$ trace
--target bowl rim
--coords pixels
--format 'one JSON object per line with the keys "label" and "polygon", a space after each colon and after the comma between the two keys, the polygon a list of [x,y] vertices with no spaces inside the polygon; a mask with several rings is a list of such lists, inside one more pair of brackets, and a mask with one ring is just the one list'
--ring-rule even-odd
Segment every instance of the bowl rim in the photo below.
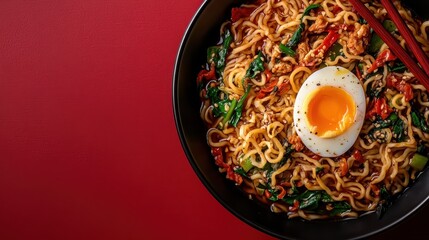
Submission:
{"label": "bowl rim", "polygon": [[[190,37],[193,28],[197,21],[209,4],[214,2],[214,0],[204,0],[200,5],[189,22],[185,30],[179,45],[174,63],[172,83],[172,95],[173,115],[177,134],[178,134],[182,149],[185,153],[187,160],[203,185],[218,202],[228,211],[243,222],[256,229],[273,237],[276,237],[282,239],[300,239],[298,238],[293,238],[279,234],[263,227],[243,216],[220,197],[212,185],[204,176],[201,170],[197,165],[193,156],[191,153],[191,149],[185,137],[183,122],[181,116],[178,96],[179,72],[181,65],[181,60],[184,54],[186,44]],[[403,215],[387,223],[382,227],[376,229],[350,238],[348,239],[362,239],[375,236],[404,222],[404,220],[408,219],[427,204],[428,206],[429,195],[428,195],[410,210]],[[358,220],[364,216],[359,216],[358,218],[349,220],[345,219],[339,221],[349,221]],[[408,189],[407,187],[397,198],[401,197]],[[421,180],[420,175],[415,181]],[[427,177],[429,180],[429,174],[425,174]]]}

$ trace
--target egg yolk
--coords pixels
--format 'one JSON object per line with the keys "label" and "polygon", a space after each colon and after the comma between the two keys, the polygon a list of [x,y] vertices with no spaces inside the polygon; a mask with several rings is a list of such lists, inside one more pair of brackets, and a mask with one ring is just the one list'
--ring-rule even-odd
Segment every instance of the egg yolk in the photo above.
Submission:
{"label": "egg yolk", "polygon": [[319,88],[308,95],[304,104],[305,108],[308,127],[313,133],[322,138],[331,138],[342,134],[354,123],[356,112],[356,105],[351,95],[342,89],[337,87],[327,86]]}

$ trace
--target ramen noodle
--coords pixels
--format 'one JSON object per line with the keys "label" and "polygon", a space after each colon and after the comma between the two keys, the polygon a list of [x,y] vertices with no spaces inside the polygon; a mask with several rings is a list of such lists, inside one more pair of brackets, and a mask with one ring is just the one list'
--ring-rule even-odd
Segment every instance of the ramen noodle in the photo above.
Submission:
{"label": "ramen noodle", "polygon": [[[299,0],[262,0],[249,2],[232,8],[230,16],[221,26],[219,31],[220,41],[207,49],[207,61],[197,76],[201,105],[200,115],[207,127],[207,141],[219,171],[231,180],[251,198],[268,205],[272,212],[285,214],[290,218],[315,219],[357,217],[361,214],[375,211],[382,214],[393,198],[405,190],[425,167],[429,145],[429,93],[374,32],[365,20],[359,16],[348,1],[340,0],[315,1]],[[428,22],[419,20],[397,0],[394,4],[425,52],[429,52],[427,33]],[[406,44],[381,4],[376,1],[364,1],[367,7],[405,49]]]}

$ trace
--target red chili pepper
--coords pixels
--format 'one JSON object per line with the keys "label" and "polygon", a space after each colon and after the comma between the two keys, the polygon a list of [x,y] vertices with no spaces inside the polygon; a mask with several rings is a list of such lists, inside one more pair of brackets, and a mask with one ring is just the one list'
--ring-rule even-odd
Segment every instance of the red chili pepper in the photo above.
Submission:
{"label": "red chili pepper", "polygon": [[258,92],[257,97],[258,98],[260,99],[265,97],[266,96],[271,92],[273,91],[275,86],[276,86],[277,82],[277,78],[273,79],[270,78],[272,78],[272,74],[267,68],[264,72],[265,75],[266,73],[266,82],[267,82],[265,86],[261,88],[262,89]]}
{"label": "red chili pepper", "polygon": [[240,7],[234,7],[236,8],[232,8],[231,13],[231,21],[234,22],[235,22],[242,18],[250,16],[250,15],[255,9],[256,8]]}
{"label": "red chili pepper", "polygon": [[209,71],[205,69],[203,69],[198,73],[197,78],[197,84],[199,84],[204,80],[212,80],[216,79],[215,68],[214,64],[212,64]]}
{"label": "red chili pepper", "polygon": [[323,41],[321,45],[320,45],[315,49],[314,54],[317,55],[321,52],[326,53],[331,46],[337,41],[340,35],[337,31],[333,30],[328,30],[328,34]]}
{"label": "red chili pepper", "polygon": [[393,110],[391,109],[387,103],[386,99],[384,97],[382,98],[377,98],[372,101],[370,105],[371,106],[369,111],[367,111],[366,118],[370,118],[377,115],[381,117],[384,120],[388,117]]}
{"label": "red chili pepper", "polygon": [[264,194],[266,198],[270,198],[271,197],[271,193],[266,189],[265,188]]}
{"label": "red chili pepper", "polygon": [[386,86],[390,88],[392,87],[394,88],[403,94],[404,94],[405,98],[405,99],[407,102],[414,98],[413,90],[411,84],[410,84],[399,77],[399,76],[392,74],[387,77],[387,81]]}
{"label": "red chili pepper", "polygon": [[277,199],[282,199],[284,198],[286,194],[286,190],[281,186],[276,186],[276,188],[280,190],[280,192],[277,197],[279,198]]}
{"label": "red chili pepper", "polygon": [[282,95],[284,94],[291,89],[291,86],[289,82],[290,81],[286,82],[285,82],[280,85],[278,91],[279,94]]}
{"label": "red chili pepper", "polygon": [[230,166],[224,162],[223,153],[222,154],[222,149],[218,147],[214,147],[211,149],[212,155],[213,155],[215,160],[215,164],[221,168],[227,168]]}
{"label": "red chili pepper", "polygon": [[385,49],[383,52],[379,53],[375,61],[368,70],[368,73],[370,73],[374,71],[378,68],[383,66],[386,62],[392,61],[397,59],[397,57],[389,50],[391,49]]}
{"label": "red chili pepper", "polygon": [[213,156],[214,156],[216,165],[223,169],[226,169],[226,178],[235,182],[239,185],[243,182],[243,181],[242,177],[238,174],[234,172],[233,167],[224,162],[223,151],[222,153],[222,148],[216,147],[212,147],[211,150]]}
{"label": "red chili pepper", "polygon": [[342,177],[346,175],[348,171],[348,166],[347,162],[345,158],[342,158],[339,163],[340,176]]}
{"label": "red chili pepper", "polygon": [[356,149],[355,149],[353,153],[354,154],[352,154],[356,161],[360,163],[364,163],[365,160],[360,150]]}
{"label": "red chili pepper", "polygon": [[289,209],[290,212],[296,212],[299,208],[299,202],[298,200],[294,200],[293,205],[294,206],[290,206]]}
{"label": "red chili pepper", "polygon": [[233,166],[228,166],[226,176],[226,178],[235,182],[239,185],[243,182],[243,179],[239,174],[235,173],[232,167]]}

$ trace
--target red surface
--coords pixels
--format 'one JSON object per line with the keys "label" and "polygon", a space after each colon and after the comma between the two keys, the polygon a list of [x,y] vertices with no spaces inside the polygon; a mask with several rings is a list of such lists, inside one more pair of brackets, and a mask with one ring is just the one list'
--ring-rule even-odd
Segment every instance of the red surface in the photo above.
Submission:
{"label": "red surface", "polygon": [[38,1],[20,0],[2,0],[0,4],[0,239],[219,239],[273,239],[242,222],[222,207],[205,189],[192,170],[183,152],[175,129],[171,100],[172,74],[175,58],[181,38],[190,20],[202,1],[198,0],[175,1],[107,0],[42,0]]}

